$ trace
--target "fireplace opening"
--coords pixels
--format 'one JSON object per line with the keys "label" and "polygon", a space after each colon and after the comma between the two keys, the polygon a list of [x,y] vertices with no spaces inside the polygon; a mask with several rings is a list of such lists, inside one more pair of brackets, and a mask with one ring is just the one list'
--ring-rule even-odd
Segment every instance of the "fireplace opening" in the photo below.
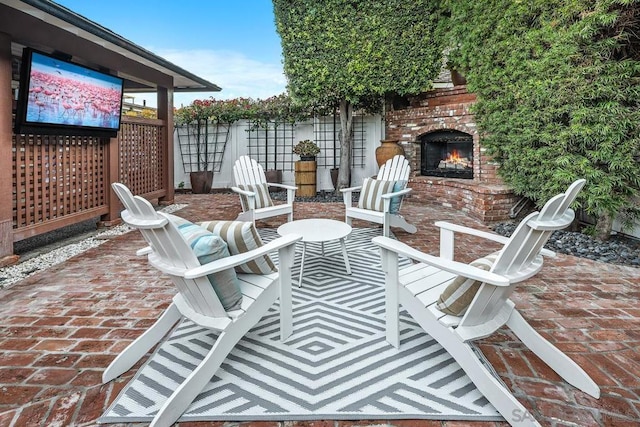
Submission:
{"label": "fireplace opening", "polygon": [[473,179],[473,139],[472,135],[458,131],[452,130],[443,130],[430,133],[420,137],[421,149],[421,175],[426,176],[448,177],[452,178]]}

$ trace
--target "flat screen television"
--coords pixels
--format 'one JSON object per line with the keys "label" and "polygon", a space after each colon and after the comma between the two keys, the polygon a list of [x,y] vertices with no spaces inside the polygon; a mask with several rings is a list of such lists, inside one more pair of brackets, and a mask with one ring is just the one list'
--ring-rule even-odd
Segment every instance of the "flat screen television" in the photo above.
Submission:
{"label": "flat screen television", "polygon": [[30,48],[25,48],[23,52],[14,130],[16,134],[48,134],[94,136],[99,137],[115,137],[120,127],[124,83],[122,78],[94,70]]}

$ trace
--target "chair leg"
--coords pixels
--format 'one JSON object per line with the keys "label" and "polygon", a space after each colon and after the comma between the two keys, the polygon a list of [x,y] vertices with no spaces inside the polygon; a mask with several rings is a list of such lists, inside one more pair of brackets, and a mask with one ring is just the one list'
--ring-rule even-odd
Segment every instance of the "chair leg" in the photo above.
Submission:
{"label": "chair leg", "polygon": [[582,368],[578,365],[570,358],[534,330],[515,309],[507,322],[507,325],[523,343],[568,383],[588,394],[596,398],[600,397],[600,391],[599,387]]}
{"label": "chair leg", "polygon": [[400,345],[399,312],[399,299],[398,295],[399,287],[398,262],[398,253],[381,248],[381,263],[382,269],[385,275],[385,329],[387,342],[398,349]]}
{"label": "chair leg", "polygon": [[390,237],[390,225],[388,220],[384,220],[383,223],[383,236],[386,237]]}
{"label": "chair leg", "polygon": [[[180,417],[215,374],[229,353],[243,336],[256,324],[272,304],[275,299],[268,291],[263,292],[253,306],[254,310],[246,312],[225,330],[221,332],[213,346],[201,363],[172,394],[159,410],[149,427],[171,426]],[[277,292],[275,287],[272,292]]]}
{"label": "chair leg", "polygon": [[116,357],[103,373],[102,380],[104,384],[126,372],[143,356],[156,344],[160,341],[182,316],[173,302],[164,312],[158,320],[145,332],[135,340],[123,351]]}
{"label": "chair leg", "polygon": [[407,232],[412,234],[417,232],[417,227],[412,224],[408,223],[404,217],[400,215],[392,215],[390,220],[391,226],[398,227],[402,229]]}
{"label": "chair leg", "polygon": [[250,327],[245,328],[237,328],[233,331],[221,332],[215,343],[203,360],[178,388],[173,392],[157,413],[149,427],[168,427],[174,424],[185,411],[214,375],[229,353]]}
{"label": "chair leg", "polygon": [[526,409],[501,382],[496,379],[479,359],[472,349],[470,345],[464,342],[455,334],[454,330],[441,324],[409,291],[402,287],[399,290],[401,304],[424,330],[442,346],[458,363],[477,388],[512,426],[541,426]]}
{"label": "chair leg", "polygon": [[491,402],[510,425],[515,426],[541,426],[523,405],[515,398],[511,392],[496,379],[479,359],[472,349],[469,344],[458,341],[453,341],[443,346],[447,350],[458,363],[483,395]]}
{"label": "chair leg", "polygon": [[345,223],[350,226],[352,226],[352,218],[348,216],[345,216]]}

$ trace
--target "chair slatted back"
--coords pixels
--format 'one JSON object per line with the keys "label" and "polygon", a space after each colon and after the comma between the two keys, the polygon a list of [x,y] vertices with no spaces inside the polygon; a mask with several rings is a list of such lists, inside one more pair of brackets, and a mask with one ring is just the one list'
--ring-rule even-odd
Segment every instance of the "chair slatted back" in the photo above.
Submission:
{"label": "chair slatted back", "polygon": [[125,208],[131,212],[137,215],[143,214],[139,210],[136,203],[135,203],[133,194],[130,191],[124,184],[118,183],[112,183],[112,188],[118,197]]}
{"label": "chair slatted back", "polygon": [[[402,155],[396,155],[388,160],[381,166],[376,179],[380,180],[395,181],[405,181],[405,184],[402,189],[406,188],[410,174],[410,166],[408,160]],[[400,197],[400,204],[397,209],[400,211],[404,197]]]}
{"label": "chair slatted back", "polygon": [[113,183],[112,187],[126,208],[121,214],[123,220],[130,226],[139,230],[152,251],[149,255],[149,262],[161,271],[169,275],[187,304],[196,312],[209,317],[228,317],[207,277],[192,279],[186,279],[182,276],[186,270],[200,266],[200,262],[189,245],[175,225],[162,212],[157,212],[147,200],[139,196],[133,196],[127,187],[119,183]]}
{"label": "chair slatted back", "polygon": [[395,155],[394,157],[386,161],[381,167],[378,173],[377,178],[379,180],[403,180],[408,181],[410,172],[410,168],[408,160],[404,156],[400,155]]}
{"label": "chair slatted back", "polygon": [[262,184],[267,182],[263,167],[254,160],[247,156],[241,156],[236,161],[233,168],[234,179],[236,185],[247,185]]}
{"label": "chair slatted back", "polygon": [[574,211],[569,208],[586,182],[582,179],[574,182],[565,193],[557,195],[549,200],[540,211],[532,213],[523,219],[501,251],[494,264],[491,271],[509,278],[512,282],[510,286],[503,287],[483,284],[477,294],[460,323],[460,327],[468,327],[486,324],[497,315],[519,282],[531,277],[541,269],[543,264],[541,251],[554,231],[564,229],[572,223],[575,217]]}

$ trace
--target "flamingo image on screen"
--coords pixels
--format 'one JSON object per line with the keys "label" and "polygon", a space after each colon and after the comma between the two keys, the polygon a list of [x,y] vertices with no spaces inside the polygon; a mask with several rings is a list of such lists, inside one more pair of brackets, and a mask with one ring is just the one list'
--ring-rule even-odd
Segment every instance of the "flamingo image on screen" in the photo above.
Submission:
{"label": "flamingo image on screen", "polygon": [[26,111],[26,122],[32,124],[68,125],[95,128],[119,130],[120,118],[122,99],[122,79],[118,77],[99,72],[42,54],[33,51],[29,76],[28,99]]}

